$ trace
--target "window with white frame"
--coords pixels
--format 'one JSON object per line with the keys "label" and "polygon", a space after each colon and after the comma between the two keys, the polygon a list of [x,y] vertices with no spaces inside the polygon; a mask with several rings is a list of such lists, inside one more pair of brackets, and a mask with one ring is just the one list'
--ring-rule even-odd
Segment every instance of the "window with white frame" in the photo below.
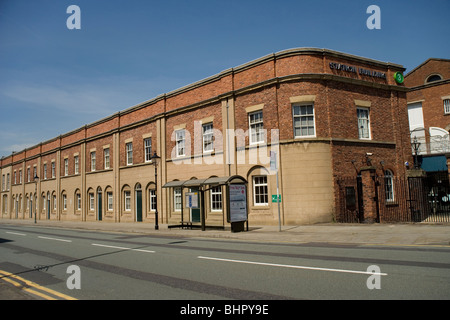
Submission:
{"label": "window with white frame", "polygon": [[90,211],[94,211],[95,208],[94,193],[89,193],[89,197]]}
{"label": "window with white frame", "polygon": [[96,152],[94,151],[90,153],[91,159],[91,171],[95,171],[96,169]]}
{"label": "window with white frame", "polygon": [[112,211],[113,209],[113,193],[111,192],[107,192],[107,197],[108,211]]}
{"label": "window with white frame", "polygon": [[156,211],[156,193],[154,189],[150,189],[149,192],[150,206],[150,210],[152,211]]}
{"label": "window with white frame", "polygon": [[127,165],[132,165],[133,163],[133,147],[132,142],[128,142],[130,143],[126,143],[126,151]]}
{"label": "window with white frame", "polygon": [[367,108],[357,108],[358,129],[359,140],[360,139],[370,139],[370,128],[369,113],[369,109]]}
{"label": "window with white frame", "polygon": [[204,124],[202,125],[203,145],[203,152],[211,152],[214,150],[213,147],[213,124],[211,123],[207,123],[209,124]]}
{"label": "window with white frame", "polygon": [[392,171],[388,170],[385,170],[384,183],[385,181],[385,196],[386,202],[393,202],[394,200],[394,184],[393,175]]}
{"label": "window with white frame", "polygon": [[211,211],[222,211],[222,189],[219,185],[218,187],[214,187],[210,189],[211,199]]}
{"label": "window with white frame", "polygon": [[21,185],[22,181],[22,170],[19,170],[19,182]]}
{"label": "window with white frame", "polygon": [[124,199],[125,211],[131,211],[131,191],[125,191],[124,194]]}
{"label": "window with white frame", "polygon": [[257,206],[263,206],[268,205],[268,193],[267,176],[254,176],[253,179],[253,189],[254,205]]}
{"label": "window with white frame", "polygon": [[151,161],[152,153],[152,142],[151,138],[147,138],[145,139],[144,140],[144,146],[145,162],[149,162]]}
{"label": "window with white frame", "polygon": [[[30,168],[27,168],[27,182],[30,182],[31,181],[31,177]],[[4,187],[3,190],[5,190]]]}
{"label": "window with white frame", "polygon": [[110,167],[110,150],[109,148],[105,148],[104,151],[104,169],[109,169]]}
{"label": "window with white frame", "polygon": [[67,195],[65,194],[62,195],[63,203],[63,210],[67,210]]}
{"label": "window with white frame", "polygon": [[44,164],[43,168],[44,170],[43,169],[44,173],[44,180],[48,179],[47,178],[47,164]]}
{"label": "window with white frame", "polygon": [[53,160],[51,163],[51,170],[52,178],[55,178],[56,176],[55,163]]}
{"label": "window with white frame", "polygon": [[78,193],[76,194],[77,210],[78,211],[82,210],[81,209],[81,195],[82,194]]}
{"label": "window with white frame", "polygon": [[74,174],[79,174],[79,156],[74,156]]}
{"label": "window with white frame", "polygon": [[258,111],[249,114],[249,120],[250,140],[250,144],[254,144],[264,142],[265,136],[264,137],[263,120],[263,113],[262,111]]}
{"label": "window with white frame", "polygon": [[445,99],[443,100],[444,112],[446,114],[450,114],[450,99]]}
{"label": "window with white frame", "polygon": [[181,188],[174,188],[174,211],[181,211],[181,200],[182,195]]}
{"label": "window with white frame", "polygon": [[68,158],[65,158],[64,161],[64,175],[67,176],[68,174]]}
{"label": "window with white frame", "polygon": [[185,154],[185,130],[183,129],[179,130],[178,130],[174,133],[176,133],[176,155],[177,157],[186,155]]}
{"label": "window with white frame", "polygon": [[315,126],[314,111],[314,107],[311,103],[306,105],[293,105],[293,119],[294,133],[294,137],[315,137]]}
{"label": "window with white frame", "polygon": [[57,205],[57,201],[56,196],[57,195],[53,194],[53,209],[56,213]]}

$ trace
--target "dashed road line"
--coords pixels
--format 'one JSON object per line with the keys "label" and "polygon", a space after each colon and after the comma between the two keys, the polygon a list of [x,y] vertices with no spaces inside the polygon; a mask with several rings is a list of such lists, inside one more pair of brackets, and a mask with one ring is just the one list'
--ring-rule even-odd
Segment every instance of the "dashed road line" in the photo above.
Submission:
{"label": "dashed road line", "polygon": [[115,246],[99,244],[93,243],[92,245],[94,246],[110,248],[114,249],[127,250],[142,252],[149,253],[154,253],[156,252],[151,250],[137,249],[129,248],[125,247]]}
{"label": "dashed road line", "polygon": [[59,238],[46,237],[42,236],[38,236],[38,238],[50,240],[65,242],[72,242],[72,240],[63,239]]}
{"label": "dashed road line", "polygon": [[14,232],[8,232],[8,231],[5,233],[9,234],[22,236],[26,236],[26,234]]}
{"label": "dashed road line", "polygon": [[199,259],[213,260],[217,261],[230,262],[246,264],[261,265],[266,266],[279,267],[299,269],[309,270],[324,271],[333,272],[350,273],[357,274],[374,275],[378,275],[387,276],[387,273],[377,273],[366,271],[349,270],[343,269],[324,268],[320,267],[313,267],[294,265],[290,265],[270,263],[259,262],[242,260],[229,259],[219,258],[212,257],[198,256]]}

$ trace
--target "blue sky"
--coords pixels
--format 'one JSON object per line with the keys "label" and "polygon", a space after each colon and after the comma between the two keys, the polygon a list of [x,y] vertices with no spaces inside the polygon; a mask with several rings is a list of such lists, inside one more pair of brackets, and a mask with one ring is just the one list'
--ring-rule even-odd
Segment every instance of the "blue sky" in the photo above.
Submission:
{"label": "blue sky", "polygon": [[[322,0],[257,0],[162,0],[0,0],[0,157],[8,155],[65,133],[162,94],[274,52],[300,47],[326,48],[374,59],[402,64],[409,71],[430,57],[450,59],[450,45],[449,0],[384,0]],[[81,8],[81,30],[68,30],[66,20],[71,16],[65,12],[72,3]],[[381,8],[381,29],[368,30],[366,9],[373,4]]]}

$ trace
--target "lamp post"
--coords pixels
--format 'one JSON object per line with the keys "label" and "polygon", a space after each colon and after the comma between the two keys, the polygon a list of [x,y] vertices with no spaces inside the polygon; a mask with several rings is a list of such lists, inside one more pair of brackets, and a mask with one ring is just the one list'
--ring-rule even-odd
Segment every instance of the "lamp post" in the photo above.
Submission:
{"label": "lamp post", "polygon": [[[37,185],[39,178],[36,174],[34,178],[35,186],[35,201],[33,202],[35,209],[35,217],[34,222],[36,225],[37,221]],[[32,211],[32,208],[31,209]]]}
{"label": "lamp post", "polygon": [[413,140],[412,145],[414,152],[414,169],[419,169],[418,158],[418,151],[420,147],[421,143],[419,142],[418,141],[417,137],[415,136]]}
{"label": "lamp post", "polygon": [[155,151],[151,158],[153,164],[155,169],[155,230],[158,230],[159,228],[158,221],[158,217],[157,192],[157,169],[158,163],[160,160],[160,158]]}

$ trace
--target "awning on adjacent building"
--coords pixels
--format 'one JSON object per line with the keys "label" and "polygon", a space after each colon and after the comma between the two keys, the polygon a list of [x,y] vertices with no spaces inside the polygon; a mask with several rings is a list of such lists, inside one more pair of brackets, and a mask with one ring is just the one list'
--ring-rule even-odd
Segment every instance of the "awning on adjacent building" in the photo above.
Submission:
{"label": "awning on adjacent building", "polygon": [[421,167],[424,171],[429,172],[446,171],[448,170],[447,163],[447,159],[445,155],[440,156],[424,157],[423,156]]}

